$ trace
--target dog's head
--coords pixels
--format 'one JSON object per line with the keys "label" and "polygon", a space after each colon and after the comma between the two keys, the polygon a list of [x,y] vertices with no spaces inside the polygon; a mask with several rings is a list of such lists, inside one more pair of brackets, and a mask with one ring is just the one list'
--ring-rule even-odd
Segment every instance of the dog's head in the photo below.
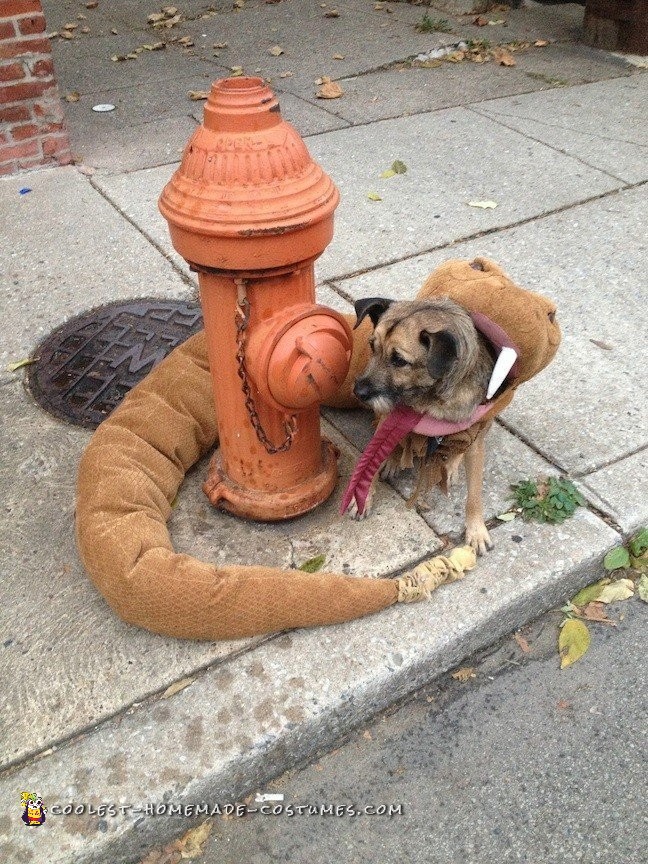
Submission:
{"label": "dog's head", "polygon": [[356,379],[354,393],[361,400],[367,403],[378,413],[389,413],[399,402],[422,412],[427,411],[434,402],[449,397],[464,377],[475,367],[478,350],[476,332],[470,316],[454,302],[444,298],[426,301],[395,301],[383,298],[366,298],[355,302],[357,319],[356,328],[367,315],[375,326],[370,342],[372,356],[363,374]]}

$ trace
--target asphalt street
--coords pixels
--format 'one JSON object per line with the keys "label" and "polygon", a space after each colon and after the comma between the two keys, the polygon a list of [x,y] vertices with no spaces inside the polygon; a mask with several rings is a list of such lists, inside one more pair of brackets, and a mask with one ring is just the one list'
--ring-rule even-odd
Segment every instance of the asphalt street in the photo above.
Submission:
{"label": "asphalt street", "polygon": [[401,862],[436,864],[493,864],[497,862],[612,864],[641,864],[648,859],[646,812],[646,623],[648,607],[636,599],[614,605],[609,612],[617,626],[591,625],[592,641],[588,653],[572,667],[560,671],[556,644],[559,614],[550,613],[522,631],[531,651],[525,653],[512,636],[491,650],[464,663],[476,674],[463,684],[448,675],[418,693],[413,700],[356,732],[343,746],[299,771],[289,773],[259,792],[284,795],[283,806],[353,807],[401,805],[403,815],[259,815],[217,820],[205,849],[204,864],[289,861],[300,864],[312,861],[314,849],[319,864],[395,864]]}

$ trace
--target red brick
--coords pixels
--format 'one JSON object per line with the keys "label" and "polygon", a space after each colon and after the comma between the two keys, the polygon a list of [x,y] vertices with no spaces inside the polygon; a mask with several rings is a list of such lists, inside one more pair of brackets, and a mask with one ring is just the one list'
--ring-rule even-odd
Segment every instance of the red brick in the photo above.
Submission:
{"label": "red brick", "polygon": [[42,139],[42,147],[44,155],[51,156],[58,153],[69,152],[69,141],[67,135],[63,134]]}
{"label": "red brick", "polygon": [[49,82],[38,81],[34,80],[29,82],[12,84],[0,88],[0,104],[4,104],[37,98],[42,95],[48,89],[52,88],[53,84]]}
{"label": "red brick", "polygon": [[32,35],[36,33],[41,33],[45,31],[45,17],[41,14],[18,19],[17,21],[19,30],[22,35]]}
{"label": "red brick", "polygon": [[38,127],[40,136],[41,135],[57,133],[65,133],[66,129],[63,122],[50,122],[52,123],[42,124]]}
{"label": "red brick", "polygon": [[37,12],[43,13],[40,0],[3,0],[2,7],[2,17],[7,18]]}
{"label": "red brick", "polygon": [[54,76],[54,67],[51,59],[41,59],[32,64],[31,65],[31,72],[33,76],[41,78],[50,77]]}
{"label": "red brick", "polygon": [[15,161],[5,162],[7,163],[0,164],[0,176],[11,174],[15,172],[18,167]]}
{"label": "red brick", "polygon": [[13,139],[16,141],[20,141],[34,137],[39,134],[42,134],[43,130],[38,125],[32,124],[26,124],[24,125],[14,126],[11,131]]}
{"label": "red brick", "polygon": [[31,119],[31,110],[26,106],[21,105],[10,107],[0,108],[0,123],[11,123],[25,121]]}
{"label": "red brick", "polygon": [[21,62],[15,62],[4,65],[0,65],[0,82],[6,82],[19,80],[25,77],[25,68]]}
{"label": "red brick", "polygon": [[0,42],[0,60],[11,59],[22,55],[43,54],[50,55],[51,51],[49,40],[43,38],[39,39],[34,39],[10,40],[6,42]]}
{"label": "red brick", "polygon": [[26,159],[20,159],[18,162],[19,167],[22,169],[29,169],[40,166],[45,164],[47,160],[41,155],[34,158]]}
{"label": "red brick", "polygon": [[7,20],[0,20],[0,40],[12,38],[16,35],[16,30],[13,21]]}
{"label": "red brick", "polygon": [[7,160],[25,158],[39,154],[40,150],[40,146],[39,142],[35,140],[21,142],[20,144],[0,146],[0,163]]}

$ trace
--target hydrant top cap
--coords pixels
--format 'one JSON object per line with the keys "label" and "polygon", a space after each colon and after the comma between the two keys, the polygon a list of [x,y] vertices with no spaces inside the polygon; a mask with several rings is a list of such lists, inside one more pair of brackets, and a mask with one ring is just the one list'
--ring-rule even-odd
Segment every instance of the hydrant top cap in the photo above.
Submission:
{"label": "hydrant top cap", "polygon": [[214,132],[250,132],[275,126],[281,122],[279,103],[271,89],[258,77],[237,77],[218,80],[212,84],[210,95],[205,105],[204,116],[204,126]]}

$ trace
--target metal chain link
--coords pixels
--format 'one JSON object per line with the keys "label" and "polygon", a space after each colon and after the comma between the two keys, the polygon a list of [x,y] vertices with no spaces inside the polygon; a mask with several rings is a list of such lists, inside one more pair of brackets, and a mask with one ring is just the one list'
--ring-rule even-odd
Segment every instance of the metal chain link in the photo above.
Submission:
{"label": "metal chain link", "polygon": [[238,365],[238,374],[242,383],[242,389],[245,399],[245,405],[253,427],[259,440],[269,454],[274,454],[288,451],[292,444],[297,430],[296,414],[289,415],[285,421],[286,439],[279,445],[272,444],[263,428],[253,399],[245,363],[246,331],[249,323],[250,311],[250,304],[247,296],[245,280],[236,280],[238,288],[238,297],[236,310],[237,344],[238,348],[236,358]]}

